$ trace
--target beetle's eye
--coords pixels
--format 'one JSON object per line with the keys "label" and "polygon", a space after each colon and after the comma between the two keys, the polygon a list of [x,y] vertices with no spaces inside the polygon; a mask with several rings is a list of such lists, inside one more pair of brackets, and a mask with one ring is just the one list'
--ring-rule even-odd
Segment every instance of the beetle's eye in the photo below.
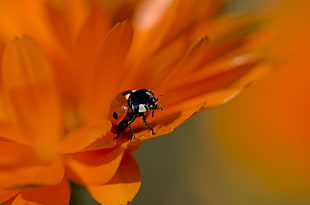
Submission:
{"label": "beetle's eye", "polygon": [[114,119],[118,119],[118,116],[116,112],[113,112],[113,117]]}

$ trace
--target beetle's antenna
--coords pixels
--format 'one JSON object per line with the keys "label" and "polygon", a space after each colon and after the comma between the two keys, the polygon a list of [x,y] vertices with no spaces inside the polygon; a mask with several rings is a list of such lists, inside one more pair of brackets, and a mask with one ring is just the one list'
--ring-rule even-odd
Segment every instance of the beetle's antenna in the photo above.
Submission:
{"label": "beetle's antenna", "polygon": [[154,117],[154,111],[156,110],[160,110],[160,111],[164,110],[160,107],[156,107],[156,108],[152,110],[152,117]]}
{"label": "beetle's antenna", "polygon": [[[155,109],[152,110],[152,117],[154,117],[154,112],[155,110],[159,110],[162,111],[162,108],[157,106],[157,103]],[[157,102],[160,98],[160,97],[164,96],[163,95],[159,95],[156,99],[155,97],[156,101]]]}
{"label": "beetle's antenna", "polygon": [[164,95],[159,95],[156,99],[157,102],[160,98],[161,97]]}

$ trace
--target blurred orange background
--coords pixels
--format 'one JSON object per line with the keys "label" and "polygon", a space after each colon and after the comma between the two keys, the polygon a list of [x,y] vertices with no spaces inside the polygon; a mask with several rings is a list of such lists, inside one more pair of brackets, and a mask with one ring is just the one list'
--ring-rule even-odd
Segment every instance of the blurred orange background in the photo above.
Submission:
{"label": "blurred orange background", "polygon": [[252,169],[271,187],[289,194],[310,194],[310,106],[310,51],[310,26],[309,22],[310,18],[310,1],[294,1],[290,0],[285,2],[275,14],[275,19],[274,26],[277,30],[277,35],[274,41],[270,44],[270,48],[277,56],[282,56],[278,65],[277,71],[261,82],[256,84],[230,103],[222,107],[216,111],[217,121],[218,136],[228,152],[239,159]]}

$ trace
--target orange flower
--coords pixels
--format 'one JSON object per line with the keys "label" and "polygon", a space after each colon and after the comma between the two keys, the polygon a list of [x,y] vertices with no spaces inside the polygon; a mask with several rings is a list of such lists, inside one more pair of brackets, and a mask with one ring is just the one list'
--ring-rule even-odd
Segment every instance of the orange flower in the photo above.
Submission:
{"label": "orange flower", "polygon": [[[0,202],[7,204],[68,204],[70,192],[68,180],[84,185],[99,203],[108,204],[125,204],[133,199],[139,188],[141,181],[139,169],[131,153],[139,147],[142,141],[166,134],[199,111],[226,102],[247,86],[270,70],[270,64],[261,53],[257,52],[253,39],[262,40],[255,31],[259,24],[253,19],[236,19],[219,17],[217,12],[221,2],[212,0],[184,2],[179,0],[167,1],[130,1],[70,0],[57,1],[47,0],[33,0],[30,5],[20,0],[5,0],[0,2],[0,12],[3,16],[0,20],[1,70],[1,104],[0,121],[1,131],[0,152]],[[110,105],[116,95],[124,90],[147,89],[154,91],[156,97],[162,95],[158,102],[163,111],[156,111],[155,117],[146,119],[156,132],[153,136],[151,132],[138,118],[131,124],[136,140],[128,140],[129,133],[127,129],[122,130],[121,136],[117,140],[111,122]]]}

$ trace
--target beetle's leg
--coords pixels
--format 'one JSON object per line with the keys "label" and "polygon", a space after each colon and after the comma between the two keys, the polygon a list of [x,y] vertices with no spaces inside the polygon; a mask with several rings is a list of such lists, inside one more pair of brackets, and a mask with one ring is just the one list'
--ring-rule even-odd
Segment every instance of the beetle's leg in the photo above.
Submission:
{"label": "beetle's leg", "polygon": [[155,133],[153,128],[146,122],[145,116],[142,112],[141,115],[140,115],[143,121],[145,126],[152,131],[152,135],[156,134]]}
{"label": "beetle's leg", "polygon": [[131,112],[132,113],[128,113],[124,119],[118,124],[115,126],[115,130],[117,131],[113,132],[117,134],[115,138],[113,139],[118,139],[120,136],[123,130],[125,130],[127,127],[130,133],[130,137],[127,139],[130,140],[134,139],[134,134],[132,129],[130,125],[135,120],[137,116],[137,114],[135,114]]}
{"label": "beetle's leg", "polygon": [[112,139],[115,140],[119,139],[121,132],[117,132],[117,136]]}
{"label": "beetle's leg", "polygon": [[128,129],[130,134],[130,138],[129,136],[128,140],[132,140],[135,139],[134,133],[129,123],[128,124]]}
{"label": "beetle's leg", "polygon": [[135,120],[137,116],[136,114],[132,114],[131,118],[128,120],[127,125],[130,135],[130,138],[129,136],[128,140],[132,140],[135,139],[133,130],[132,129],[130,125]]}

